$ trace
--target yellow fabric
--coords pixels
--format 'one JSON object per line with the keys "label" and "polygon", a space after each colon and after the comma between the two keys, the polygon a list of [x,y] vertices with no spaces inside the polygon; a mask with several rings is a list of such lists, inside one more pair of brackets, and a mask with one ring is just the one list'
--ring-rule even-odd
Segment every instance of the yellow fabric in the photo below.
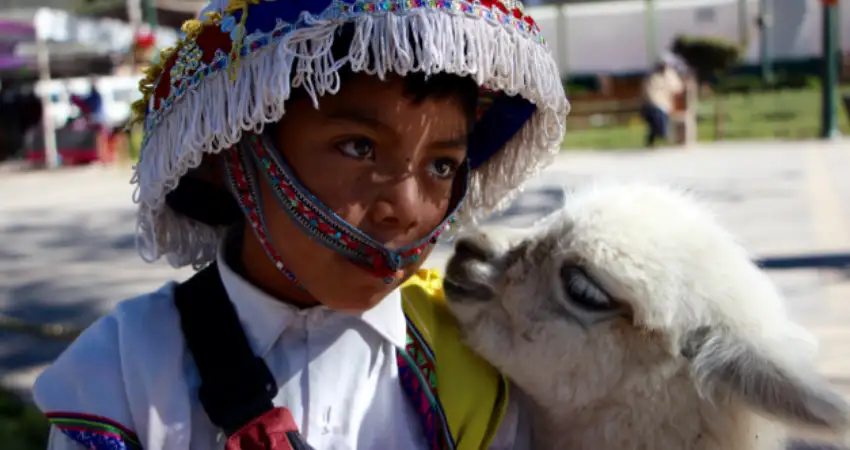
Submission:
{"label": "yellow fabric", "polygon": [[442,289],[442,279],[434,270],[420,270],[402,286],[403,305],[405,313],[419,331],[434,353],[438,394],[458,450],[480,450],[488,448],[502,420],[508,400],[508,382],[491,365],[473,353],[461,341],[457,324],[447,308]]}

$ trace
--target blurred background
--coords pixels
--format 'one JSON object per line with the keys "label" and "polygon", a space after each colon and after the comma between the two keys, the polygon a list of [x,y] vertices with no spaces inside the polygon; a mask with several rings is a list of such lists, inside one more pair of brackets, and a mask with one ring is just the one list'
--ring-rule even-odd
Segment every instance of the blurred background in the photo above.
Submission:
{"label": "blurred background", "polygon": [[[746,245],[786,295],[791,313],[822,340],[819,369],[850,395],[850,305],[850,141],[841,136],[850,134],[850,3],[826,0],[701,0],[529,1],[523,2],[540,27],[558,63],[572,107],[562,152],[551,166],[533,181],[508,211],[485,222],[485,227],[525,227],[562,204],[566,188],[601,179],[664,181],[689,188],[710,203],[722,220]],[[143,264],[134,251],[135,216],[129,179],[142,137],[140,128],[125,129],[143,68],[158,61],[160,50],[175,43],[181,22],[197,15],[205,3],[182,0],[0,0],[0,450],[44,449],[45,422],[29,403],[29,390],[35,377],[63,350],[79,331],[120,301],[156,288],[169,279],[184,279],[192,271],[172,269],[162,262]],[[427,264],[440,269],[451,249],[442,243]]]}
{"label": "blurred background", "polygon": [[[535,16],[559,62],[568,92],[574,107],[568,127],[570,132],[564,144],[565,148],[633,148],[642,144],[644,133],[639,115],[641,82],[649,67],[661,58],[682,57],[697,79],[697,93],[686,105],[680,104],[674,122],[692,120],[697,132],[691,138],[701,141],[783,139],[802,139],[820,136],[821,96],[825,32],[831,37],[836,75],[842,84],[850,80],[850,58],[842,58],[850,49],[850,33],[843,24],[850,25],[850,4],[837,2],[829,17],[824,17],[821,0],[649,0],[645,1],[604,1],[580,2],[530,1],[525,3],[547,5],[535,7]],[[847,119],[847,86],[837,88],[843,96],[837,127],[847,133],[850,129]]]}

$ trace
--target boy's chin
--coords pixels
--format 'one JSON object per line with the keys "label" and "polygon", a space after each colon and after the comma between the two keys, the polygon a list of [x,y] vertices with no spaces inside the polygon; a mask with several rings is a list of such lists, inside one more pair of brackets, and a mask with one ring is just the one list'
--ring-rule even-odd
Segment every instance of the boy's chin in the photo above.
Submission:
{"label": "boy's chin", "polygon": [[306,285],[307,290],[326,307],[337,311],[354,312],[362,312],[370,309],[379,303],[406,279],[403,273],[397,274],[389,284],[384,278],[376,276],[371,270],[362,267],[341,257],[328,272],[329,276],[322,279],[317,286]]}
{"label": "boy's chin", "polygon": [[323,288],[333,290],[333,294],[326,297],[328,301],[322,302],[325,306],[335,310],[351,312],[362,312],[373,308],[421,268],[421,264],[415,264],[397,272],[390,277],[391,281],[387,282],[386,278],[375,275],[371,268],[354,263],[341,256],[337,259],[338,269],[337,274],[342,274]]}

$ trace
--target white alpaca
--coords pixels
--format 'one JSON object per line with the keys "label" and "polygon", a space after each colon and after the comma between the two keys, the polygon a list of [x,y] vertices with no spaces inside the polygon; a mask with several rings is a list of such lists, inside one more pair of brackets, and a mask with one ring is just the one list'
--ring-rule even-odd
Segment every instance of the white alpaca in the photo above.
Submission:
{"label": "white alpaca", "polygon": [[497,242],[481,233],[459,239],[446,271],[445,293],[469,346],[504,372],[528,396],[533,413],[535,449],[582,450],[746,450],[783,448],[789,434],[839,442],[848,429],[848,404],[814,369],[815,342],[809,334],[788,319],[782,298],[770,279],[753,264],[749,256],[708,212],[683,193],[659,186],[632,185],[590,189],[571,196],[567,205],[530,232],[523,241]]}

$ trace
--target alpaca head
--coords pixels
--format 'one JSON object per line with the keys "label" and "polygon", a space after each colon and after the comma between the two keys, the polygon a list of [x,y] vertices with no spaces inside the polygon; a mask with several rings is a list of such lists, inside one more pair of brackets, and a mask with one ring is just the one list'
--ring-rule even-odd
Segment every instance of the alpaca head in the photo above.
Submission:
{"label": "alpaca head", "polygon": [[712,216],[684,193],[658,186],[631,185],[591,189],[571,195],[566,206],[517,239],[498,240],[480,232],[459,239],[448,265],[444,285],[445,295],[469,345],[511,378],[537,402],[581,412],[599,405],[615,405],[628,395],[649,398],[690,394],[719,406],[734,402],[787,423],[842,433],[848,422],[847,404],[813,369],[814,340],[786,317],[782,298],[770,280],[752,263],[747,253],[717,223]]}

